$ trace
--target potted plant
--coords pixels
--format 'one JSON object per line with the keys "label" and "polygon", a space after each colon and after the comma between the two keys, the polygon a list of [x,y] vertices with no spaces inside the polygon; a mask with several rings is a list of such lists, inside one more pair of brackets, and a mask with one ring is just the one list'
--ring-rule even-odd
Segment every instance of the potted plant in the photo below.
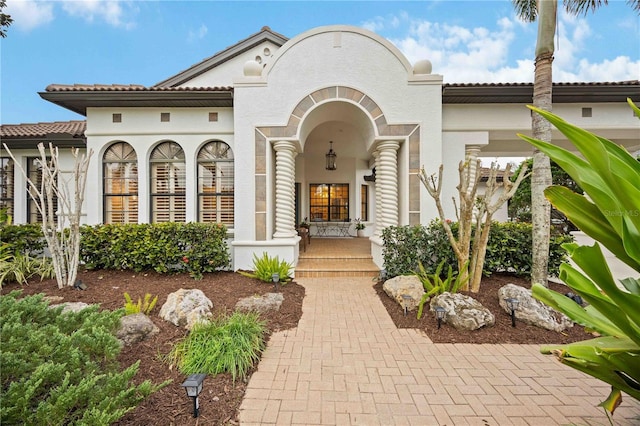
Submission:
{"label": "potted plant", "polygon": [[366,227],[366,225],[359,219],[355,219],[355,227],[357,235],[357,237],[364,237],[364,230]]}
{"label": "potted plant", "polygon": [[307,221],[307,217],[305,217],[301,223],[297,226],[300,228],[306,228],[308,230],[310,226],[308,222]]}

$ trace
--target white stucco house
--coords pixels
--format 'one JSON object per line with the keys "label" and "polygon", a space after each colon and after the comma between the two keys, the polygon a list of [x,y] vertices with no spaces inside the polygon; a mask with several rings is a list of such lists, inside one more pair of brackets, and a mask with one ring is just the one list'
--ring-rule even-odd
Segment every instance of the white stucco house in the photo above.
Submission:
{"label": "white stucco house", "polygon": [[[296,264],[300,245],[295,226],[306,217],[313,224],[311,233],[360,218],[366,224],[374,261],[382,268],[380,233],[386,226],[427,223],[437,216],[435,205],[417,179],[421,166],[434,173],[442,162],[445,172],[443,200],[451,200],[458,182],[457,164],[465,155],[489,157],[528,156],[532,149],[515,135],[531,131],[530,111],[524,106],[532,100],[532,84],[443,84],[443,76],[433,73],[428,58],[412,65],[391,42],[367,30],[342,25],[314,28],[290,39],[267,28],[151,87],[135,85],[50,85],[39,95],[44,99],[85,116],[87,121],[9,125],[2,125],[2,139],[29,173],[37,174],[32,165],[37,143],[50,141],[61,147],[74,146],[95,151],[87,182],[85,207],[87,224],[161,222],[166,221],[221,222],[227,225],[234,269],[251,269],[253,254],[268,251]],[[631,151],[640,149],[640,124],[626,104],[627,97],[640,102],[640,81],[556,84],[554,88],[554,111],[566,119],[620,143]],[[25,182],[10,158],[2,152],[2,205],[10,209],[15,223],[38,221],[28,199]],[[331,227],[329,231],[354,233],[352,226]],[[567,146],[565,139],[554,132],[554,143]]]}

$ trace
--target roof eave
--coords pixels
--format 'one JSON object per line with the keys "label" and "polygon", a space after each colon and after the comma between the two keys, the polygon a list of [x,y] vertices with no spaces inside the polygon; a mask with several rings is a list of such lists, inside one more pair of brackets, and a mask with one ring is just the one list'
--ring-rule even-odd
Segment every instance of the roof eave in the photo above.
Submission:
{"label": "roof eave", "polygon": [[[533,84],[524,84],[520,85],[495,85],[471,86],[443,85],[443,104],[477,104],[500,103],[517,103],[521,104],[532,103],[533,99]],[[553,97],[553,103],[599,103],[626,102],[627,97],[635,101],[640,99],[640,84],[613,84],[585,85],[570,85],[554,84],[552,93]]]}
{"label": "roof eave", "polygon": [[2,143],[5,144],[10,149],[36,149],[40,143],[44,143],[47,148],[49,143],[58,148],[86,148],[86,139],[83,135],[60,134],[50,134],[50,135],[19,137],[2,137]]}
{"label": "roof eave", "polygon": [[82,115],[86,116],[87,107],[173,107],[233,107],[233,95],[232,90],[209,91],[150,91],[94,91],[82,90],[80,91],[56,91],[38,92],[43,99]]}

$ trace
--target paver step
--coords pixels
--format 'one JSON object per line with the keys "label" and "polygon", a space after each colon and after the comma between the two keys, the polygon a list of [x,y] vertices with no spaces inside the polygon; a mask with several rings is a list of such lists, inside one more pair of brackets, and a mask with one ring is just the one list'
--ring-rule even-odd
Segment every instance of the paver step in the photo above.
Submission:
{"label": "paver step", "polygon": [[296,277],[369,277],[373,278],[379,274],[379,269],[373,262],[371,256],[365,256],[356,258],[329,258],[325,257],[305,258],[300,259],[295,269],[295,273]]}

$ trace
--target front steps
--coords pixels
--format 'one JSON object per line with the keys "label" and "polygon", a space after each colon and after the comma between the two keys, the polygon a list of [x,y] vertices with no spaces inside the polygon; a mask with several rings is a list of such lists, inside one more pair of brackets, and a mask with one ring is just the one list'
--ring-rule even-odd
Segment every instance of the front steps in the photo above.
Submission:
{"label": "front steps", "polygon": [[369,277],[373,279],[379,275],[379,269],[374,263],[370,254],[370,245],[368,239],[338,239],[312,238],[311,244],[307,246],[307,251],[300,253],[299,260],[295,270],[295,278],[342,277]]}

